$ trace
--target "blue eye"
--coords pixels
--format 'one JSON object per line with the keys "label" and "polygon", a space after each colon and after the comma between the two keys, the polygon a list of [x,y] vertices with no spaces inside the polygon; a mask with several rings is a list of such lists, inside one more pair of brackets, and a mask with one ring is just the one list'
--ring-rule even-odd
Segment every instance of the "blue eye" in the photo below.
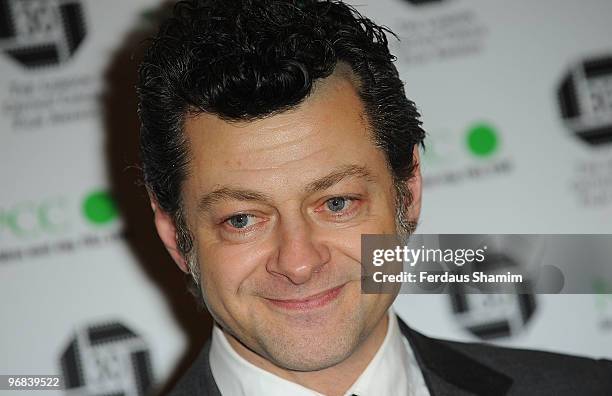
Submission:
{"label": "blue eye", "polygon": [[230,217],[228,220],[231,226],[235,228],[244,228],[249,225],[249,218],[250,216],[246,214],[240,214]]}
{"label": "blue eye", "polygon": [[326,202],[327,208],[333,212],[338,212],[342,210],[346,207],[347,200],[343,197],[335,197],[330,199]]}

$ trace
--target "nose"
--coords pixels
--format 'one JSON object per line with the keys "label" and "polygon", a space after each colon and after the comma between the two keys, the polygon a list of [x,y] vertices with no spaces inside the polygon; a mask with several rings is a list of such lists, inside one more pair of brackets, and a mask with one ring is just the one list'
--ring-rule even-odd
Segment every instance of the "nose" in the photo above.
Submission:
{"label": "nose", "polygon": [[283,276],[296,285],[304,284],[310,280],[315,273],[322,271],[330,259],[330,253],[328,247],[321,241],[317,240],[315,233],[305,220],[289,224],[280,225],[278,241],[277,254],[273,259],[268,262],[267,268],[268,272],[278,276]]}

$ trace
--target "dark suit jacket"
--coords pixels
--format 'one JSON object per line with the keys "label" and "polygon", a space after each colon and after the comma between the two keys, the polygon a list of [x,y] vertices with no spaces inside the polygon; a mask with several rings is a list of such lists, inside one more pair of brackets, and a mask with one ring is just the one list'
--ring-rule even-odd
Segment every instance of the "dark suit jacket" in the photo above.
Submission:
{"label": "dark suit jacket", "polygon": [[[507,395],[568,396],[612,396],[612,361],[591,359],[545,352],[505,348],[475,343],[453,342],[430,338],[415,331],[398,318],[401,330],[413,349],[431,396],[472,396],[476,395],[489,396]],[[169,395],[217,396],[221,395],[213,378],[209,362],[210,340],[191,367],[180,380]]]}

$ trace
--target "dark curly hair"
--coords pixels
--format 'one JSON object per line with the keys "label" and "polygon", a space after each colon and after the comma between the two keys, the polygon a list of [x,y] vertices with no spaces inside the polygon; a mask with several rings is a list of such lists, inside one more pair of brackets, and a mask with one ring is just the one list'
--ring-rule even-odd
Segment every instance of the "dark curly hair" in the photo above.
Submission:
{"label": "dark curly hair", "polygon": [[[189,114],[210,113],[226,120],[248,121],[280,113],[301,103],[310,93],[315,81],[330,76],[339,63],[348,64],[357,82],[356,89],[362,101],[373,132],[374,143],[384,151],[396,185],[399,209],[404,210],[406,193],[401,182],[411,177],[415,166],[412,155],[413,147],[423,142],[424,134],[416,107],[405,95],[403,84],[393,63],[395,59],[389,52],[386,33],[391,33],[387,28],[377,25],[350,6],[336,0],[189,0],[176,3],[172,16],[163,23],[146,52],[139,70],[139,113],[141,121],[141,152],[145,184],[162,209],[173,216],[178,230],[179,249],[186,257],[192,248],[192,240],[186,227],[181,208],[181,184],[184,179],[188,160],[188,148],[182,131],[185,118]],[[411,229],[411,224],[400,223],[400,229]],[[402,211],[399,221],[405,221]]]}

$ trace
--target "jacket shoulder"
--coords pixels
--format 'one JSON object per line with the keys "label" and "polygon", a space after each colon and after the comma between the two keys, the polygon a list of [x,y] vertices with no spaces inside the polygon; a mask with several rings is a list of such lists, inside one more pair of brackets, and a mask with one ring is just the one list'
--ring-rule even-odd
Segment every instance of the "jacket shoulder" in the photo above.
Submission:
{"label": "jacket shoulder", "polygon": [[595,359],[551,352],[496,346],[490,344],[449,341],[439,341],[446,346],[506,374],[514,380],[513,389],[553,389],[559,394],[612,395],[612,361],[604,359]]}
{"label": "jacket shoulder", "polygon": [[209,361],[210,339],[204,346],[196,359],[187,371],[182,376],[174,387],[168,394],[168,396],[189,396],[193,395],[204,396],[221,396],[213,377]]}

